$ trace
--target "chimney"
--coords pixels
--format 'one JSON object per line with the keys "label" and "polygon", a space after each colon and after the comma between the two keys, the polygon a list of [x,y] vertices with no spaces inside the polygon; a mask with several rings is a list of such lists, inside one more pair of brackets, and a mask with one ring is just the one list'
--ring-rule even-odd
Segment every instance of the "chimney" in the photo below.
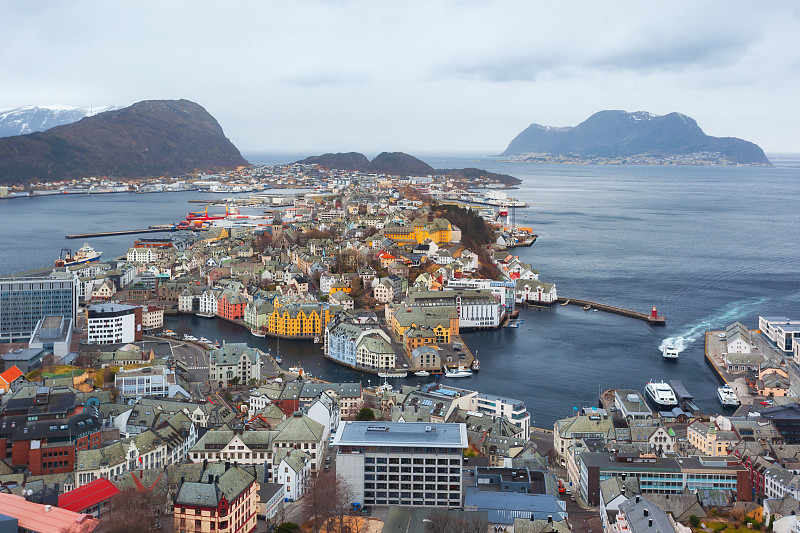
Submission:
{"label": "chimney", "polygon": [[[225,471],[227,471],[230,467],[230,462],[226,460],[225,463]],[[638,502],[638,499],[637,500]]]}
{"label": "chimney", "polygon": [[648,517],[649,513],[648,509],[646,507],[644,510],[644,517]]}
{"label": "chimney", "polygon": [[651,528],[653,527],[653,519],[649,519],[648,523],[648,527]]}
{"label": "chimney", "polygon": [[[548,523],[552,523],[553,522],[553,518],[552,515],[548,515]],[[533,514],[531,517],[532,521],[533,519]]]}
{"label": "chimney", "polygon": [[639,503],[640,501],[640,497],[638,494],[635,499],[635,503]]}

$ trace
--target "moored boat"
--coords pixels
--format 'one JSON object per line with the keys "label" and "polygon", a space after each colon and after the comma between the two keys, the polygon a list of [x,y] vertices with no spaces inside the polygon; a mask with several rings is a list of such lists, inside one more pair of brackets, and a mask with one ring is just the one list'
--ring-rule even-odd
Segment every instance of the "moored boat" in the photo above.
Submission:
{"label": "moored boat", "polygon": [[384,371],[378,372],[378,376],[382,378],[402,378],[407,377],[408,372],[404,370],[396,370],[394,371]]}
{"label": "moored boat", "polygon": [[214,318],[215,316],[215,314],[211,313],[197,313],[196,316],[206,318]]}
{"label": "moored boat", "polygon": [[475,359],[474,359],[471,365],[472,372],[473,371],[479,371],[480,369],[480,362],[477,358]]}
{"label": "moored boat", "polygon": [[263,331],[254,329],[250,329],[251,334],[256,337],[260,338],[264,338],[266,335]]}
{"label": "moored boat", "polygon": [[424,370],[420,370],[415,372],[414,375],[420,377],[425,377],[430,376],[430,373],[429,372]]}
{"label": "moored boat", "polygon": [[646,397],[660,409],[662,408],[671,409],[678,405],[677,397],[670,385],[665,382],[651,380],[646,385],[645,389]]}
{"label": "moored boat", "polygon": [[732,388],[727,384],[717,389],[717,394],[718,398],[723,406],[728,407],[738,407],[741,403],[733,388]]}
{"label": "moored boat", "polygon": [[465,367],[460,365],[454,370],[444,366],[444,376],[451,378],[461,378],[468,377],[472,376],[472,371]]}

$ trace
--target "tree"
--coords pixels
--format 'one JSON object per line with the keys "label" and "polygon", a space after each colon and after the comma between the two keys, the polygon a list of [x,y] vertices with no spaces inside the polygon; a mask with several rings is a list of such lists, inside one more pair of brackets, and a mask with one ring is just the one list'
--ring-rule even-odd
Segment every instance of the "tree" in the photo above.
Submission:
{"label": "tree", "polygon": [[74,364],[81,367],[88,368],[92,368],[96,367],[99,362],[101,358],[101,352],[96,350],[88,350],[84,351],[81,351],[76,358]]}
{"label": "tree", "polygon": [[375,416],[373,410],[368,407],[364,407],[360,409],[355,418],[356,421],[371,421],[375,420]]}
{"label": "tree", "polygon": [[41,362],[41,366],[44,372],[53,373],[55,369],[55,357],[53,353],[48,353],[42,358]]}
{"label": "tree", "polygon": [[240,380],[239,376],[235,376],[229,380],[229,385],[234,387],[238,386]]}
{"label": "tree", "polygon": [[298,524],[291,522],[284,522],[278,526],[274,529],[274,533],[299,533],[303,531]]}
{"label": "tree", "polygon": [[109,503],[109,508],[94,533],[140,533],[160,530],[159,517],[159,507],[163,505],[163,494],[154,491],[146,492],[141,492],[135,489],[128,489],[113,497]]}
{"label": "tree", "polygon": [[437,511],[430,514],[426,520],[425,533],[485,533],[489,526],[488,521],[481,514],[477,513],[468,518],[461,518],[454,514],[443,511]]}
{"label": "tree", "polygon": [[691,515],[689,519],[689,522],[693,529],[694,528],[698,528],[700,525],[700,519],[695,515]]}
{"label": "tree", "polygon": [[349,532],[352,524],[348,519],[354,502],[354,494],[349,484],[341,477],[329,472],[320,472],[309,476],[301,508],[305,514],[306,519],[311,520],[312,532],[317,533],[327,524],[325,531],[329,533],[342,533]]}

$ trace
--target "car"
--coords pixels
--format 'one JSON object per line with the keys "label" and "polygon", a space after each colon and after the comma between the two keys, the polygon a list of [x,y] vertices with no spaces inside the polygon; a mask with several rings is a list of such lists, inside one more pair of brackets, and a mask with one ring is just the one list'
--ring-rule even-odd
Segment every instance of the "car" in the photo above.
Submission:
{"label": "car", "polygon": [[760,402],[761,405],[770,406],[774,404],[774,401],[772,400],[765,400]]}
{"label": "car", "polygon": [[576,499],[575,495],[570,495],[570,501],[575,502],[576,500]]}
{"label": "car", "polygon": [[325,460],[326,465],[331,463],[331,457],[332,456],[328,455]]}
{"label": "car", "polygon": [[330,465],[328,464],[329,465],[325,465],[324,470],[325,472],[329,472],[330,470]]}

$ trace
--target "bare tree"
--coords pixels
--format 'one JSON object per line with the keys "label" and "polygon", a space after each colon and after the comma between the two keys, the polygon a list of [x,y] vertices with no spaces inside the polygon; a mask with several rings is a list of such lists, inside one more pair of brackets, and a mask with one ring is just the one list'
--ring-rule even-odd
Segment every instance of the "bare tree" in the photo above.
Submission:
{"label": "bare tree", "polygon": [[160,507],[163,503],[161,499],[163,495],[154,491],[146,492],[141,492],[134,489],[129,489],[120,493],[110,500],[109,507],[95,533],[137,533],[155,531],[160,531],[158,520]]}
{"label": "bare tree", "polygon": [[99,362],[101,358],[101,352],[96,350],[88,350],[84,351],[81,351],[75,360],[75,365],[86,368],[94,368]]}
{"label": "bare tree", "polygon": [[488,520],[478,513],[468,518],[461,518],[455,514],[444,511],[436,511],[428,516],[424,521],[426,522],[425,533],[485,533],[489,525]]}
{"label": "bare tree", "polygon": [[313,533],[318,533],[321,529],[322,525],[332,516],[331,503],[331,496],[335,483],[335,479],[333,475],[329,473],[317,473],[308,473],[304,484],[306,488],[302,503],[302,508],[306,519],[311,521],[312,529]]}

